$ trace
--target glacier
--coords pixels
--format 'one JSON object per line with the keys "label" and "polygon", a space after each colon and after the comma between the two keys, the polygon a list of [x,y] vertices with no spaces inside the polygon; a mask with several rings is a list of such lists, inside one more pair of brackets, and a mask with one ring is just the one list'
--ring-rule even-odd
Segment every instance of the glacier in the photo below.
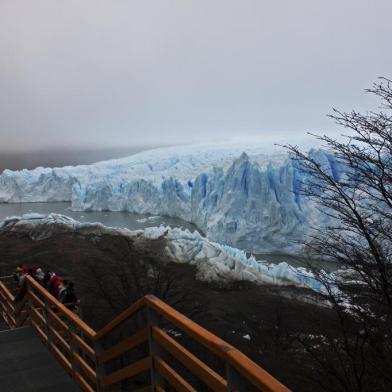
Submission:
{"label": "glacier", "polygon": [[[277,264],[271,264],[265,261],[257,261],[253,256],[249,256],[242,250],[210,241],[196,232],[191,232],[187,229],[173,228],[165,226],[153,227],[142,230],[132,230],[121,228],[114,228],[105,226],[100,223],[82,223],[64,215],[51,213],[47,215],[35,213],[31,213],[20,216],[10,217],[0,222],[0,233],[10,233],[23,232],[34,241],[40,241],[68,231],[81,235],[86,234],[97,237],[109,234],[119,236],[124,236],[136,241],[161,239],[165,239],[165,251],[169,260],[178,263],[186,263],[195,266],[197,271],[196,278],[202,281],[220,283],[238,281],[249,281],[259,285],[271,284],[276,285],[291,285],[310,289],[319,293],[324,293],[325,289],[323,284],[317,279],[312,272],[302,267],[294,267],[285,262]],[[324,273],[330,282],[334,282],[341,271],[336,271],[332,273]]]}
{"label": "glacier", "polygon": [[[285,152],[258,144],[211,144],[161,148],[142,152],[129,157],[85,165],[58,168],[37,168],[33,170],[10,171],[6,169],[0,176],[0,203],[70,201],[74,210],[123,211],[179,218],[195,224],[212,241],[258,253],[278,252],[283,253],[297,253],[301,248],[298,242],[307,234],[313,224],[322,221],[320,214],[310,201],[302,196],[300,190],[304,174],[298,164],[291,160]],[[332,154],[321,150],[312,150],[311,153],[338,177],[342,170]]]}

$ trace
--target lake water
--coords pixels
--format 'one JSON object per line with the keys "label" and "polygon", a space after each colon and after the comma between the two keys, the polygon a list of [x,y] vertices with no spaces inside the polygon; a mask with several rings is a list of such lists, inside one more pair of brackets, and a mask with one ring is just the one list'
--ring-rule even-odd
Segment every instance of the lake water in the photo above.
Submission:
{"label": "lake water", "polygon": [[256,259],[260,261],[264,260],[270,263],[277,264],[284,261],[294,267],[304,267],[318,270],[323,269],[329,272],[336,271],[339,267],[336,263],[329,261],[320,260],[314,259],[310,259],[305,257],[288,254],[280,254],[276,253],[274,254],[252,254]]}
{"label": "lake water", "polygon": [[68,216],[78,221],[91,223],[98,222],[110,227],[114,227],[127,228],[131,230],[142,229],[153,226],[168,225],[172,227],[186,228],[193,232],[197,229],[196,226],[180,219],[166,217],[145,215],[126,212],[118,212],[106,211],[100,212],[90,211],[72,211],[70,202],[56,202],[52,203],[0,203],[0,221],[11,216],[19,216],[30,213],[39,213],[43,214],[56,213]]}
{"label": "lake water", "polygon": [[[131,230],[143,229],[149,227],[164,225],[186,229],[188,229],[192,232],[199,229],[194,225],[180,219],[161,216],[154,216],[124,212],[119,212],[105,211],[101,212],[91,211],[72,211],[70,202],[57,202],[55,203],[0,203],[0,221],[7,217],[18,216],[29,213],[39,213],[43,214],[56,213],[68,216],[78,221],[91,223],[98,222],[110,227],[114,227],[127,228]],[[336,265],[330,262],[310,260],[297,256],[282,254],[254,254],[257,260],[264,260],[276,264],[285,261],[294,267],[301,266],[307,267],[310,264],[317,268],[323,268],[327,270],[332,270],[336,269]]]}

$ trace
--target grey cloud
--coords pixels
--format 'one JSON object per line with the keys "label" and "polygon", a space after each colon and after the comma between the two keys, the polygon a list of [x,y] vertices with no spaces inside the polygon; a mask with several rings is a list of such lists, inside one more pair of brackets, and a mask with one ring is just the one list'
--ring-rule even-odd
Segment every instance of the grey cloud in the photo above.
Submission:
{"label": "grey cloud", "polygon": [[362,92],[380,75],[391,76],[392,54],[390,44],[392,3],[388,0],[320,0],[274,1],[252,0],[147,0],[139,1],[67,0],[1,0],[0,5],[0,150],[27,149],[50,146],[116,146],[217,140],[242,135],[251,137],[271,135],[277,132],[293,137],[301,136],[307,131],[335,131],[335,126],[324,116],[333,107],[364,109],[377,104]]}

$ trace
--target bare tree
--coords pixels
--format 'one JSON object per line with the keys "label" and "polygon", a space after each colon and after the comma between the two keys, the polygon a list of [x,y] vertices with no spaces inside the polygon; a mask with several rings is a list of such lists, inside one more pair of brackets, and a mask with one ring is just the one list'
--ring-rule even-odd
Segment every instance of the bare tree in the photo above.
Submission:
{"label": "bare tree", "polygon": [[93,262],[87,262],[80,273],[84,291],[90,299],[101,304],[105,304],[109,311],[108,317],[112,318],[144,295],[152,294],[189,315],[199,311],[199,304],[192,288],[185,285],[183,280],[184,268],[192,268],[188,266],[183,266],[172,261],[165,254],[166,241],[162,238],[155,240],[131,239],[126,237],[116,238],[116,247],[113,246],[113,238],[100,238],[100,245],[106,259]]}
{"label": "bare tree", "polygon": [[308,339],[302,339],[303,346],[323,371],[327,372],[335,382],[322,387],[327,390],[358,391],[392,391],[392,193],[392,82],[382,77],[368,92],[381,99],[382,106],[378,112],[368,112],[364,114],[354,111],[347,113],[335,109],[330,117],[351,133],[339,140],[326,136],[314,136],[325,145],[327,154],[333,154],[333,163],[341,168],[336,170],[329,164],[319,159],[316,154],[302,152],[297,146],[285,145],[303,174],[300,193],[312,201],[328,219],[323,227],[314,227],[312,233],[304,243],[306,250],[313,255],[335,261],[348,270],[351,282],[343,281],[333,283],[322,274],[317,274],[326,289],[326,297],[335,310],[341,333],[339,337],[322,335],[316,345]]}

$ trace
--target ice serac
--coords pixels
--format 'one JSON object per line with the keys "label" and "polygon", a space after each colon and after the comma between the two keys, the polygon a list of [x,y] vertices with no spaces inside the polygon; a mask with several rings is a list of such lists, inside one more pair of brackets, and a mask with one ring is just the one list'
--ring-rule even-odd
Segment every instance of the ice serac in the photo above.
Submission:
{"label": "ice serac", "polygon": [[[215,145],[201,146],[194,146],[165,148],[143,152],[126,158],[98,163],[92,165],[49,169],[40,168],[16,172],[6,171],[0,176],[0,202],[57,201],[72,201],[72,208],[79,210],[100,210],[125,211],[177,217],[196,224],[211,240],[256,252],[295,252],[298,247],[297,240],[302,239],[309,227],[309,223],[318,219],[317,213],[309,201],[301,196],[301,183],[306,175],[299,165],[280,152],[266,153],[264,146],[251,145]],[[343,170],[332,154],[321,150],[314,150],[310,153],[338,178]]]}
{"label": "ice serac", "polygon": [[295,184],[298,174],[289,159],[282,165],[275,166],[270,162],[264,170],[244,153],[229,168],[226,172],[222,170],[216,170],[209,174],[202,174],[196,179],[192,199],[192,221],[206,232],[208,236],[216,241],[245,249],[252,249],[251,244],[263,244],[255,249],[262,251],[275,250],[285,248],[286,252],[303,233],[303,225],[306,221],[308,210],[301,207],[300,198]]}
{"label": "ice serac", "polygon": [[38,168],[34,170],[22,170],[17,172],[6,170],[0,175],[0,202],[38,202],[43,201],[48,202],[69,201],[71,198],[73,185],[77,181],[75,176],[72,176],[70,172],[67,168],[52,169],[48,168]]}

